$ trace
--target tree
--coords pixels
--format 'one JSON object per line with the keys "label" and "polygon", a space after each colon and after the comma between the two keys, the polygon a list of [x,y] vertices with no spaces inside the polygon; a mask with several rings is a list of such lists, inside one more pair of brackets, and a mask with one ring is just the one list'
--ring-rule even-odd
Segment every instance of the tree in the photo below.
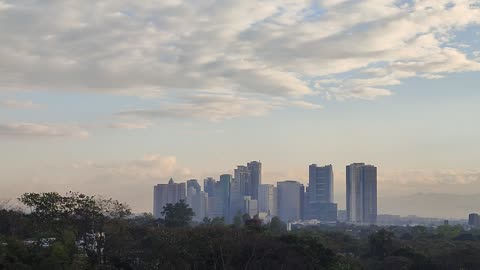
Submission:
{"label": "tree", "polygon": [[244,224],[244,222],[242,222],[242,215],[240,211],[238,211],[236,215],[235,215],[233,220],[233,224],[235,228],[239,228],[243,226]]}
{"label": "tree", "polygon": [[204,217],[202,221],[202,224],[205,225],[211,225],[212,219],[208,218],[209,217]]}
{"label": "tree", "polygon": [[269,225],[269,229],[271,232],[279,234],[280,233],[286,232],[287,228],[287,225],[277,217],[275,217],[277,216],[273,217]]}
{"label": "tree", "polygon": [[438,235],[444,239],[448,239],[449,240],[454,238],[458,236],[462,232],[463,228],[459,225],[454,226],[446,225],[441,225],[443,226],[438,226],[436,230],[437,234]]}
{"label": "tree", "polygon": [[215,218],[211,219],[211,223],[209,223],[213,226],[224,226],[225,224],[225,222],[224,217],[213,217]]}
{"label": "tree", "polygon": [[[115,200],[92,196],[88,196],[80,193],[70,192],[65,196],[55,192],[48,193],[25,193],[19,199],[23,204],[29,207],[35,224],[38,231],[37,237],[46,237],[63,238],[64,231],[69,230],[74,234],[73,239],[81,242],[84,250],[92,264],[98,263],[102,261],[102,252],[105,240],[104,228],[106,223],[112,220],[125,219],[131,212],[128,206]],[[58,243],[54,245],[55,254],[50,259],[54,261],[61,261],[63,251],[63,247]]]}
{"label": "tree", "polygon": [[393,246],[393,236],[394,236],[393,232],[388,231],[384,229],[382,229],[377,232],[369,236],[369,240],[370,254],[377,257],[382,259],[386,257],[392,252]]}
{"label": "tree", "polygon": [[180,200],[180,201],[174,204],[167,204],[163,209],[161,213],[164,217],[164,222],[165,226],[170,227],[187,227],[191,224],[193,216],[195,215],[192,209],[186,204],[184,200]]}

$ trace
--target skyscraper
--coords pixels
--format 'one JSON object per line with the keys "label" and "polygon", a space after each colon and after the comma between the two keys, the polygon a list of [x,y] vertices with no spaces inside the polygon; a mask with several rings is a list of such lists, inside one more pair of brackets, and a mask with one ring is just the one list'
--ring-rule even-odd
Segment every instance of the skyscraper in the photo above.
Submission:
{"label": "skyscraper", "polygon": [[253,161],[248,163],[247,162],[247,167],[250,173],[250,177],[248,187],[247,195],[252,197],[252,199],[257,200],[258,198],[258,193],[259,185],[261,184],[262,172],[262,164],[258,161]]}
{"label": "skyscraper", "polygon": [[258,187],[261,183],[261,163],[257,161],[252,161],[247,164],[247,166],[237,166],[237,169],[234,170],[234,178],[230,186],[230,215],[229,220],[232,220],[234,216],[239,213],[244,214],[244,209],[243,205],[245,196],[250,196],[250,199],[257,201],[258,195]]}
{"label": "skyscraper", "polygon": [[209,197],[209,217],[213,218],[218,217],[224,217],[226,221],[228,216],[229,200],[230,188],[230,184],[232,177],[231,175],[220,175],[220,181],[214,183],[214,197]]}
{"label": "skyscraper", "polygon": [[271,216],[276,216],[277,214],[277,203],[278,205],[277,196],[277,189],[274,185],[268,184],[261,184],[260,186],[259,184],[259,189],[258,204],[259,212],[263,212],[266,213]]}
{"label": "skyscraper", "polygon": [[227,221],[229,216],[230,202],[230,189],[231,183],[233,179],[232,175],[228,174],[224,174],[220,176],[220,180],[221,181],[217,182],[216,187],[215,194],[219,194],[218,197],[223,197],[223,208],[222,210],[223,216]]}
{"label": "skyscraper", "polygon": [[328,165],[320,167],[315,164],[309,165],[309,202],[333,203],[333,185],[334,181],[333,170],[332,165]]}
{"label": "skyscraper", "polygon": [[243,210],[242,212],[249,215],[252,218],[258,214],[258,201],[251,198],[251,196],[244,196],[243,199]]}
{"label": "skyscraper", "polygon": [[209,207],[208,202],[209,202],[209,198],[207,193],[203,191],[200,191],[192,195],[191,199],[189,199],[192,203],[191,207],[195,215],[192,219],[197,222],[202,222],[204,218],[208,216]]}
{"label": "skyscraper", "polygon": [[187,197],[189,196],[190,188],[194,188],[192,189],[196,191],[196,192],[200,192],[201,191],[201,187],[197,179],[189,179],[191,180],[187,180],[186,184],[187,190]]}
{"label": "skyscraper", "polygon": [[334,178],[332,165],[320,167],[315,164],[309,165],[309,182],[308,191],[305,209],[305,219],[315,219],[323,221],[336,221],[337,215],[337,204],[333,203],[333,192]]}
{"label": "skyscraper", "polygon": [[250,172],[246,166],[237,166],[237,169],[234,170],[234,178],[230,186],[230,212],[229,221],[233,220],[233,217],[239,213],[243,215],[243,208],[244,196],[247,196],[247,192],[249,184],[250,176]]}
{"label": "skyscraper", "polygon": [[470,213],[469,216],[468,223],[470,226],[475,228],[480,227],[480,215],[476,213]]}
{"label": "skyscraper", "polygon": [[366,165],[363,163],[354,163],[346,167],[346,186],[347,190],[346,194],[347,208],[347,217],[349,222],[353,222],[373,224],[376,223],[377,211],[377,168],[372,165]]}
{"label": "skyscraper", "polygon": [[303,185],[297,181],[287,180],[288,181],[277,182],[278,196],[278,216],[282,221],[286,222],[290,222],[302,219],[303,191]]}
{"label": "skyscraper", "polygon": [[208,197],[214,197],[215,187],[216,180],[213,178],[211,177],[207,177],[209,178],[204,179],[204,190],[208,195]]}
{"label": "skyscraper", "polygon": [[154,201],[153,210],[155,218],[163,217],[161,213],[163,211],[163,207],[170,203],[170,204],[174,204],[180,201],[186,199],[186,183],[174,183],[174,180],[171,178],[167,184],[159,184],[154,187]]}

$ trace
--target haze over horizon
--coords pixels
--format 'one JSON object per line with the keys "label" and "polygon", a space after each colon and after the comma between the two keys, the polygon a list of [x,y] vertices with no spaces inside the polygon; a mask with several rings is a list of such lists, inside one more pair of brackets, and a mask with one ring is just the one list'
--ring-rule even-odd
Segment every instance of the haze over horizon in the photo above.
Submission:
{"label": "haze over horizon", "polygon": [[471,212],[480,212],[480,91],[480,2],[471,0],[363,1],[330,0],[318,1],[198,1],[166,0],[138,1],[118,0],[50,1],[0,0],[0,199],[16,198],[24,192],[75,191],[108,196],[129,203],[135,212],[152,211],[152,187],[173,177],[177,181],[232,173],[235,166],[253,160],[262,160],[264,184],[293,178],[306,184],[309,164],[333,164],[335,179],[335,200],[342,210],[345,206],[345,166],[354,162],[364,162],[378,166],[379,213],[464,218]]}

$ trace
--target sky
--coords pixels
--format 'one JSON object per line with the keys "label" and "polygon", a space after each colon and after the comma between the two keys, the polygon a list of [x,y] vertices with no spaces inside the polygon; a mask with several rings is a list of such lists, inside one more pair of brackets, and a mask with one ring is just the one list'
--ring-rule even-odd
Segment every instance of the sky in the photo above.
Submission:
{"label": "sky", "polygon": [[345,207],[345,166],[354,162],[364,162],[378,166],[379,213],[464,218],[471,212],[480,212],[480,27],[480,1],[464,0],[453,1],[433,0],[403,1],[376,0],[364,1],[329,0],[321,1],[266,0],[262,1],[126,0],[0,0],[0,200],[14,199],[24,192],[65,191],[71,190],[111,197],[127,202],[137,212],[152,211],[153,185],[167,182],[170,177],[182,181],[233,172],[234,167],[257,159],[263,163],[263,183],[270,183],[290,179],[308,183],[308,164],[333,164],[335,177],[335,197],[340,209]]}

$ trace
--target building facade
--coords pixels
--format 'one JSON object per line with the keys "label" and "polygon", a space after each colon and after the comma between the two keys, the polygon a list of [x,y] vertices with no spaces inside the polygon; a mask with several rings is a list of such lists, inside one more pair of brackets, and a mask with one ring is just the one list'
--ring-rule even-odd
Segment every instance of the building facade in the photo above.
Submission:
{"label": "building facade", "polygon": [[371,224],[375,224],[377,215],[377,168],[372,165],[366,165],[363,163],[354,163],[346,167],[346,188],[347,218],[349,222]]}
{"label": "building facade", "polygon": [[303,185],[296,181],[290,180],[286,180],[288,181],[277,182],[278,198],[278,216],[282,221],[287,222],[291,222],[296,221],[302,219],[302,214],[303,198],[304,196],[302,191],[304,190]]}
{"label": "building facade", "polygon": [[215,192],[219,194],[218,196],[222,198],[223,203],[222,204],[223,209],[222,210],[224,219],[228,221],[230,206],[230,187],[233,180],[233,178],[231,174],[224,174],[220,176],[220,181],[218,182],[217,183]]}
{"label": "building facade", "polygon": [[208,216],[209,210],[209,198],[207,193],[203,191],[194,194],[191,199],[190,199],[192,203],[191,207],[195,215],[193,218],[193,221],[200,222],[202,222],[204,218]]}
{"label": "building facade", "polygon": [[320,167],[315,164],[309,165],[309,202],[314,203],[333,203],[333,199],[334,178],[332,165],[328,165]]}
{"label": "building facade", "polygon": [[186,183],[175,183],[172,177],[167,184],[159,184],[154,187],[154,199],[153,212],[155,218],[161,218],[163,215],[160,213],[163,211],[163,207],[169,204],[174,204],[180,201],[186,199]]}
{"label": "building facade", "polygon": [[201,187],[197,179],[189,179],[191,180],[187,180],[186,184],[187,192],[187,198],[190,194],[189,193],[190,190],[190,193],[192,189],[189,188],[193,188],[196,192],[200,192],[201,191]]}
{"label": "building facade", "polygon": [[234,216],[238,214],[243,214],[243,203],[244,197],[247,193],[250,176],[250,172],[246,166],[237,166],[237,169],[234,170],[234,177],[231,183],[230,188],[230,211],[229,220],[232,221]]}
{"label": "building facade", "polygon": [[277,211],[278,198],[277,197],[277,189],[274,185],[270,184],[261,184],[260,186],[259,184],[259,189],[258,204],[259,212],[265,213],[269,216],[275,216],[278,214]]}
{"label": "building facade", "polygon": [[480,227],[480,215],[476,213],[470,213],[469,216],[468,223],[471,227],[476,228]]}
{"label": "building facade", "polygon": [[250,176],[247,193],[246,195],[252,197],[252,199],[256,200],[258,199],[259,185],[261,185],[262,179],[262,164],[258,161],[254,161],[247,163],[247,167],[250,173]]}
{"label": "building facade", "polygon": [[209,177],[205,179],[204,180],[204,190],[208,195],[208,197],[213,197],[215,196],[214,191],[215,193],[215,186],[216,180],[214,178],[210,177]]}
{"label": "building facade", "polygon": [[322,221],[336,221],[337,217],[337,205],[333,201],[334,178],[332,165],[327,165],[321,167],[315,164],[309,165],[309,184],[307,189],[305,211],[305,219],[314,219]]}
{"label": "building facade", "polygon": [[250,197],[252,196],[244,196],[243,201],[243,208],[242,212],[245,214],[247,214],[252,218],[258,215],[258,201],[252,198]]}

